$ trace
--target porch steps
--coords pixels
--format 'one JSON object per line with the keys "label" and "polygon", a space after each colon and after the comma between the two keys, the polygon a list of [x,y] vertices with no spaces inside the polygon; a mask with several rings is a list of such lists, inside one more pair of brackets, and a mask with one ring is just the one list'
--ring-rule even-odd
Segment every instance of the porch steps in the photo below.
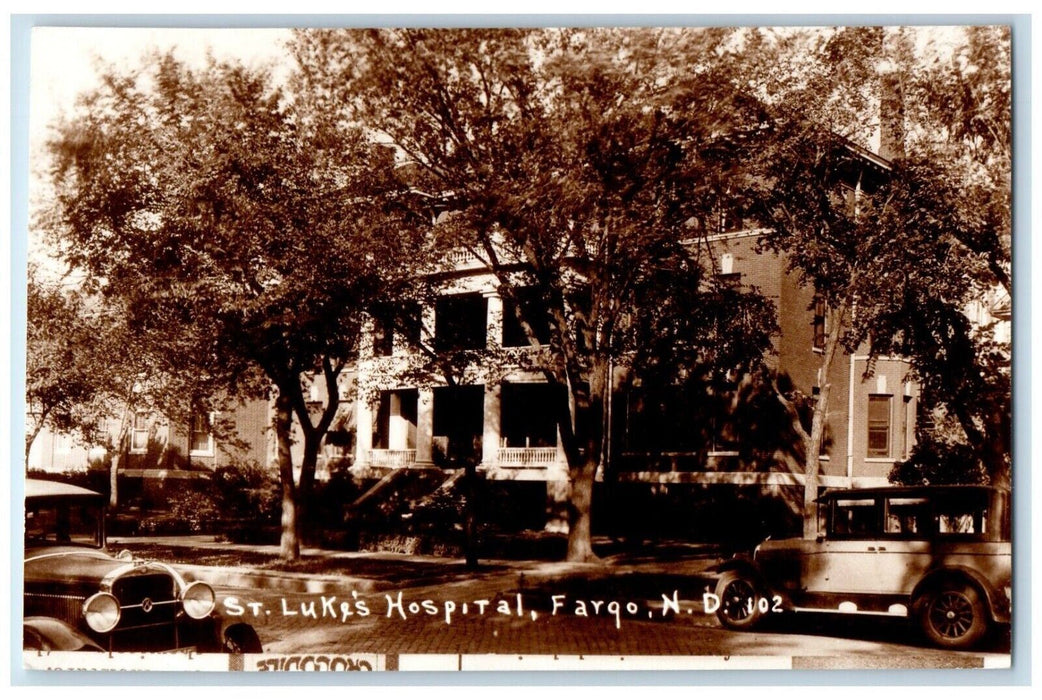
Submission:
{"label": "porch steps", "polygon": [[405,471],[400,469],[391,471],[380,479],[371,487],[347,506],[348,513],[357,512],[389,486],[402,478]]}
{"label": "porch steps", "polygon": [[351,520],[365,519],[369,517],[385,519],[409,508],[409,504],[432,492],[446,480],[444,471],[434,467],[410,467],[396,469],[390,472],[346,507],[346,519]]}
{"label": "porch steps", "polygon": [[456,469],[450,473],[446,479],[435,489],[412,503],[412,508],[423,508],[428,506],[438,497],[449,493],[465,475],[465,469]]}

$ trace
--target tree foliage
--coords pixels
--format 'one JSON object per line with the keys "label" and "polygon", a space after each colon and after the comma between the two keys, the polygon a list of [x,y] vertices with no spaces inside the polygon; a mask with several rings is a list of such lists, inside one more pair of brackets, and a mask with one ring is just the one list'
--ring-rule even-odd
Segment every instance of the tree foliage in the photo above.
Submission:
{"label": "tree foliage", "polygon": [[64,291],[60,285],[41,280],[35,269],[30,267],[27,288],[27,351],[26,384],[27,424],[25,446],[25,456],[27,463],[34,441],[44,427],[60,432],[77,434],[86,441],[92,440],[98,427],[98,417],[91,408],[109,374],[98,352],[98,341],[105,337],[103,329],[88,316],[82,298],[73,291]]}
{"label": "tree foliage", "polygon": [[[1008,30],[994,27],[965,29],[965,41],[946,53],[939,47],[918,48],[904,30],[861,28],[840,30],[825,39],[817,61],[804,62],[805,78],[791,80],[771,104],[770,128],[760,134],[749,154],[744,193],[769,229],[761,243],[785,254],[791,268],[829,304],[827,325],[832,328],[824,353],[822,376],[827,377],[833,349],[906,357],[922,387],[922,400],[927,407],[942,406],[958,418],[968,443],[994,483],[1008,484],[1010,407],[1009,346],[995,341],[992,327],[975,326],[966,313],[971,305],[1010,291],[1010,127]],[[876,126],[890,162],[874,170],[850,136],[870,133]],[[860,57],[870,69],[851,83],[850,56]],[[812,473],[821,433],[809,436],[808,473]],[[827,411],[827,387],[823,387],[811,433]]]}
{"label": "tree foliage", "polygon": [[[386,150],[372,146],[361,132],[308,112],[306,96],[275,87],[268,73],[211,60],[204,69],[192,70],[168,55],[151,57],[150,68],[131,73],[107,72],[102,87],[84,97],[77,120],[64,123],[51,144],[57,197],[51,225],[68,264],[85,270],[102,294],[125,301],[132,328],[147,338],[161,337],[172,341],[164,360],[181,375],[199,372],[229,395],[265,397],[269,386],[275,386],[275,422],[283,496],[283,556],[293,558],[299,554],[300,520],[297,511],[311,490],[320,442],[338,410],[340,372],[356,348],[362,313],[378,299],[391,298],[406,287],[421,244],[408,210],[400,205],[401,192],[386,176],[392,165]],[[316,376],[324,379],[326,400],[315,414],[305,399],[304,387]],[[290,450],[294,420],[303,436],[303,459],[294,466]]]}
{"label": "tree foliage", "polygon": [[[295,50],[303,72],[339,98],[347,117],[363,123],[396,148],[404,167],[400,171],[412,186],[439,199],[450,213],[434,229],[442,244],[472,250],[496,276],[503,298],[516,301],[521,288],[535,289],[540,305],[514,305],[534,344],[540,345],[533,329],[545,321],[551,331],[543,371],[550,382],[566,389],[556,410],[570,473],[569,559],[590,559],[589,519],[592,484],[602,455],[603,415],[611,386],[610,361],[625,354],[632,315],[650,311],[639,303],[658,263],[690,256],[683,242],[705,232],[696,225],[710,221],[722,186],[719,134],[759,123],[758,103],[733,78],[730,30],[573,30],[435,30],[313,31],[298,33]],[[671,287],[678,294],[699,294],[698,282],[689,290]]]}

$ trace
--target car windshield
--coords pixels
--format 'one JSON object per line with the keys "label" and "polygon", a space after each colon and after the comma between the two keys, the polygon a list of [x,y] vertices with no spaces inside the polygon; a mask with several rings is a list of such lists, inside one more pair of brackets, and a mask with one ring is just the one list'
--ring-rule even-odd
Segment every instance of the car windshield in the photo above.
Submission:
{"label": "car windshield", "polygon": [[98,547],[102,546],[101,507],[98,503],[51,503],[27,504],[25,516],[25,547],[47,545],[80,545]]}

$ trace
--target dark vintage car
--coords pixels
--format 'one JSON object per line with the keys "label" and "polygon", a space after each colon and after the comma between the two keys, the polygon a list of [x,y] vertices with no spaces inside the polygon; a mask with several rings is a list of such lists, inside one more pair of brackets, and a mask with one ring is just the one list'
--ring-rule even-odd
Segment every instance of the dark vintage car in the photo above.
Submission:
{"label": "dark vintage car", "polygon": [[835,491],[819,498],[819,533],[816,539],[767,540],[758,546],[751,557],[737,557],[716,568],[719,575],[712,604],[721,623],[731,629],[750,629],[775,612],[810,612],[886,616],[911,618],[934,645],[956,649],[974,646],[991,626],[1009,622],[1011,607],[1011,556],[1009,492],[982,486],[878,487]]}
{"label": "dark vintage car", "polygon": [[50,651],[93,650],[138,652],[180,650],[222,653],[254,653],[263,651],[253,627],[242,623],[227,624],[215,612],[215,593],[207,583],[189,580],[167,564],[136,560],[124,551],[114,557],[105,550],[105,498],[96,492],[59,482],[28,479],[26,483],[23,648]]}

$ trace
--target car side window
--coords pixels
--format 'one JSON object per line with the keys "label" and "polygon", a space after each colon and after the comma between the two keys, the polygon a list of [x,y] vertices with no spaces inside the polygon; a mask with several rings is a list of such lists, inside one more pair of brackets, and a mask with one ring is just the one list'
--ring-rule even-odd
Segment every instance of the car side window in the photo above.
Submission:
{"label": "car side window", "polygon": [[74,504],[42,505],[27,506],[25,514],[25,545],[54,545],[73,544],[97,547],[101,545],[100,513],[98,507],[91,505]]}
{"label": "car side window", "polygon": [[885,531],[887,535],[895,536],[912,539],[926,537],[932,530],[929,503],[926,498],[888,498],[886,502],[886,512]]}
{"label": "car side window", "polygon": [[977,509],[951,507],[940,509],[937,516],[938,534],[955,535],[975,535],[984,534],[985,526],[987,520],[985,510]]}
{"label": "car side window", "polygon": [[875,499],[835,499],[833,506],[833,513],[831,535],[843,538],[852,538],[864,536],[877,536],[881,531],[878,506]]}

